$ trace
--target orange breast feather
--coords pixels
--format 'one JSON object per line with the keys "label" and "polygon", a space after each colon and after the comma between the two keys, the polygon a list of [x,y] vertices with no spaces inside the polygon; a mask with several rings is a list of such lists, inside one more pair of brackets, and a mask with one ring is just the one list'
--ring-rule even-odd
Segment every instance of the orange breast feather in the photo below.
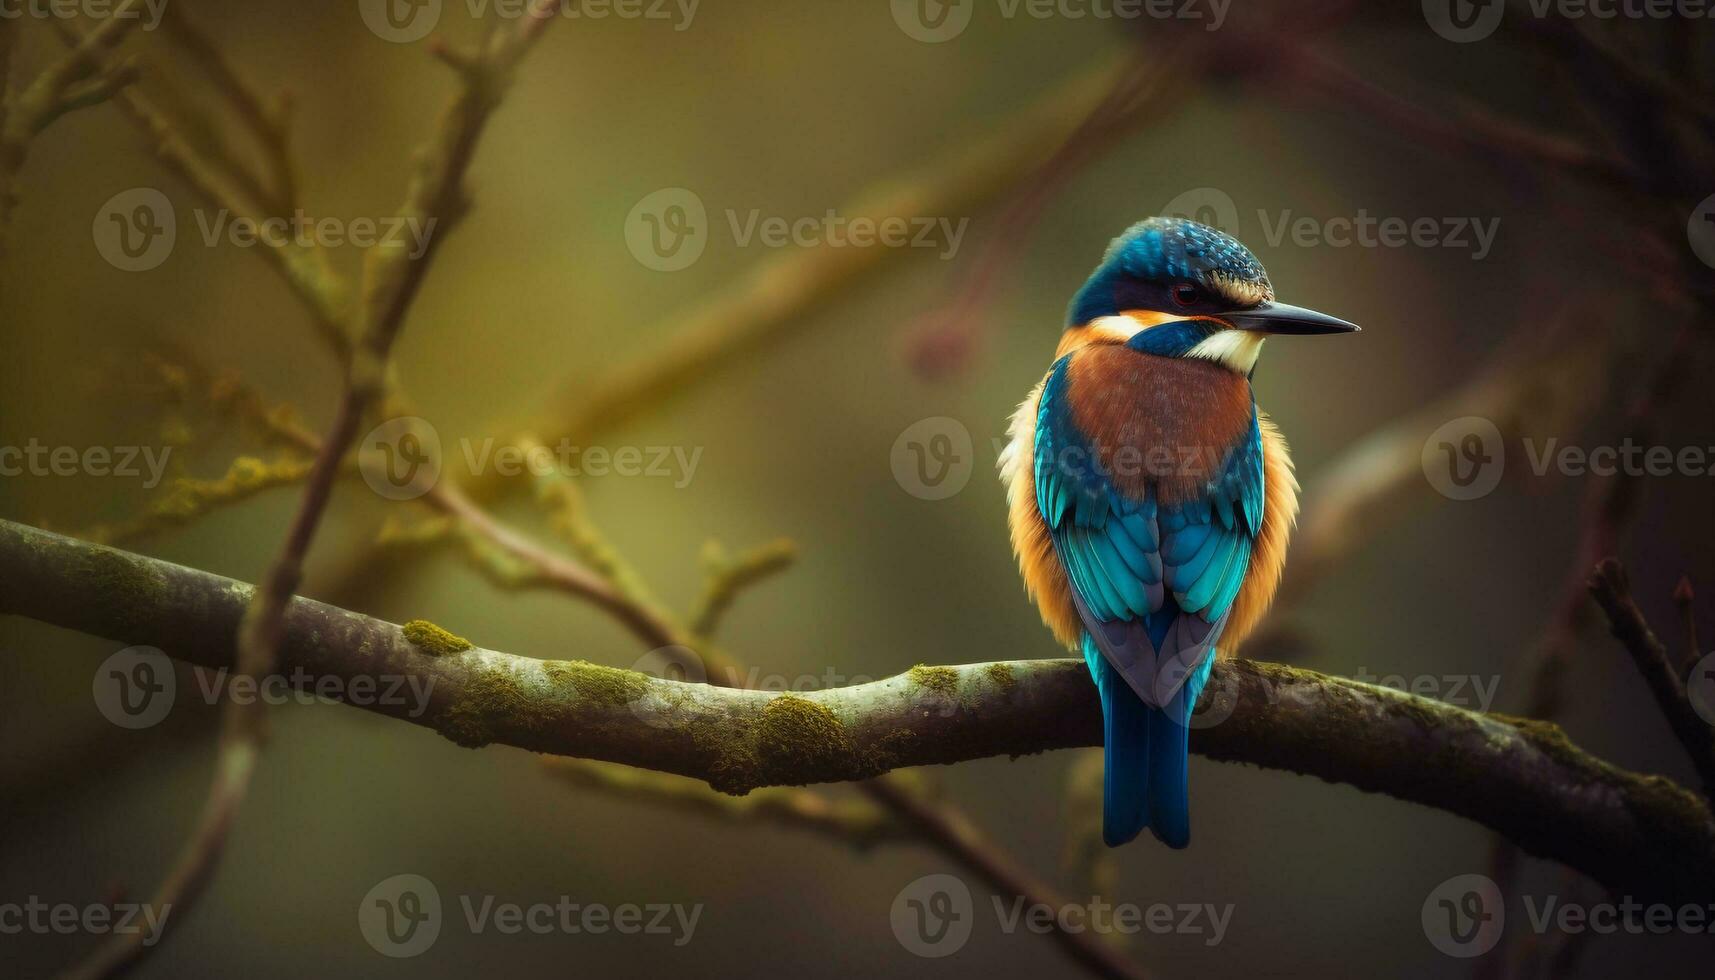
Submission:
{"label": "orange breast feather", "polygon": [[[1252,404],[1247,380],[1222,366],[1209,362],[1151,357],[1115,344],[1097,344],[1077,349],[1069,368],[1068,398],[1076,425],[1085,435],[1118,490],[1137,499],[1151,486],[1162,502],[1170,504],[1200,491],[1248,427]],[[1038,384],[1015,412],[1000,465],[1008,491],[1011,538],[1027,590],[1056,638],[1068,648],[1078,648],[1083,630],[1071,598],[1070,586],[1036,502],[1034,476],[1034,435],[1042,383]],[[1288,538],[1297,515],[1297,485],[1284,439],[1267,415],[1258,411],[1264,454],[1265,505],[1262,525],[1219,647],[1229,656],[1262,618],[1279,584]]]}

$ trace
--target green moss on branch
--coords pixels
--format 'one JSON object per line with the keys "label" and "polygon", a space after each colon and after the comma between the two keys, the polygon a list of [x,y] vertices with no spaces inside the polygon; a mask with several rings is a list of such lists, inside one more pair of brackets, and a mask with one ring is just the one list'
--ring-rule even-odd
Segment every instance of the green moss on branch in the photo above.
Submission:
{"label": "green moss on branch", "polygon": [[454,634],[431,622],[423,619],[414,619],[403,625],[402,630],[407,640],[431,655],[442,656],[471,650],[474,646],[465,638]]}

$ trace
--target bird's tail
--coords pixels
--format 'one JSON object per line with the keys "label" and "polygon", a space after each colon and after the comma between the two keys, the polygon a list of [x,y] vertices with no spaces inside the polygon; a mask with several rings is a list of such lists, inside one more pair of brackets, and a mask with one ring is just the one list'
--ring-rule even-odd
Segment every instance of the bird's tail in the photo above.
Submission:
{"label": "bird's tail", "polygon": [[1183,709],[1186,700],[1182,692],[1161,708],[1148,708],[1150,733],[1150,774],[1148,790],[1151,829],[1155,836],[1170,848],[1184,848],[1189,844],[1188,757],[1189,711]]}
{"label": "bird's tail", "polygon": [[[1202,683],[1189,684],[1164,708],[1154,707],[1142,701],[1086,634],[1083,648],[1086,660],[1099,692],[1104,720],[1104,750],[1105,754],[1103,838],[1108,847],[1119,846],[1135,838],[1147,826],[1156,838],[1171,848],[1185,848],[1189,842],[1188,765],[1189,705],[1194,705]],[[1193,681],[1207,679],[1207,668],[1198,671]]]}
{"label": "bird's tail", "polygon": [[1104,721],[1104,782],[1103,837],[1105,845],[1116,847],[1133,839],[1149,823],[1150,747],[1151,734],[1150,709],[1127,684],[1086,635],[1083,646],[1086,661],[1099,693]]}

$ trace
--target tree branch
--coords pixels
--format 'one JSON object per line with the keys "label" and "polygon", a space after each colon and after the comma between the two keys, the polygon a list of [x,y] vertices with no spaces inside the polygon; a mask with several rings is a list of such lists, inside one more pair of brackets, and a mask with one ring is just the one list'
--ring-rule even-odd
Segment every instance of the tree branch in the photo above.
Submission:
{"label": "tree branch", "polygon": [[1690,702],[1685,685],[1676,671],[1667,649],[1654,634],[1632,597],[1629,579],[1619,561],[1611,557],[1599,562],[1588,581],[1588,591],[1606,615],[1613,635],[1630,654],[1674,734],[1689,756],[1703,782],[1705,795],[1715,800],[1715,728],[1704,722]]}
{"label": "tree branch", "polygon": [[[576,661],[543,661],[480,648],[438,656],[413,644],[392,624],[299,597],[286,610],[280,664],[311,678],[414,678],[429,691],[427,702],[365,705],[375,711],[432,728],[461,745],[501,744],[691,776],[734,794],[763,786],[864,779],[895,768],[1098,744],[1099,710],[1081,664],[1066,659],[932,668],[862,685],[796,695],[685,684]],[[1715,903],[1715,823],[1705,802],[1668,779],[1623,771],[1578,749],[1552,724],[1475,713],[1391,690],[1277,665],[1237,661],[1218,664],[1209,692],[1211,716],[1226,720],[1194,732],[1192,749],[1209,758],[1291,771],[1442,809],[1493,828],[1533,854],[1571,866],[1618,893],[1649,901]],[[213,668],[232,664],[232,636],[250,597],[250,587],[215,575],[78,541],[10,522],[0,522],[0,610],[125,642],[152,644],[187,662]]]}
{"label": "tree branch", "polygon": [[[279,551],[258,589],[250,590],[244,614],[221,636],[236,636],[236,671],[242,677],[259,678],[275,674],[304,562],[330,498],[346,450],[354,442],[369,406],[381,395],[390,351],[446,231],[467,209],[462,181],[479,139],[518,62],[539,37],[549,15],[549,0],[535,0],[518,28],[493,34],[480,51],[452,62],[465,82],[426,148],[417,156],[417,168],[400,212],[442,225],[417,257],[375,246],[366,253],[364,296],[357,312],[360,340],[348,367],[346,385],[335,417],[305,481],[304,491]],[[264,705],[225,704],[215,775],[199,823],[150,903],[160,908],[193,903],[211,876],[245,798],[266,733]],[[142,930],[110,939],[67,974],[77,979],[118,975],[153,948],[160,934]]]}
{"label": "tree branch", "polygon": [[1673,593],[1673,599],[1680,616],[1686,645],[1681,657],[1678,671],[1682,676],[1689,675],[1701,658],[1701,646],[1699,642],[1695,613],[1695,595],[1690,577],[1683,574]]}
{"label": "tree branch", "polygon": [[765,821],[787,827],[810,831],[861,850],[883,842],[912,840],[908,828],[884,808],[858,800],[842,803],[827,799],[822,793],[806,789],[775,787],[761,789],[742,797],[716,793],[702,783],[682,777],[608,763],[563,757],[544,759],[548,771],[571,786],[614,793],[625,798],[655,803],[664,807],[726,821]]}
{"label": "tree branch", "polygon": [[16,200],[14,186],[28,154],[30,141],[54,121],[70,111],[101,102],[136,79],[135,67],[124,63],[103,66],[102,58],[122,43],[140,20],[135,15],[139,0],[126,0],[64,56],[54,61],[20,91],[13,92],[8,79],[16,26],[8,23],[0,37],[0,101],[5,104],[0,113],[0,237],[8,233]]}

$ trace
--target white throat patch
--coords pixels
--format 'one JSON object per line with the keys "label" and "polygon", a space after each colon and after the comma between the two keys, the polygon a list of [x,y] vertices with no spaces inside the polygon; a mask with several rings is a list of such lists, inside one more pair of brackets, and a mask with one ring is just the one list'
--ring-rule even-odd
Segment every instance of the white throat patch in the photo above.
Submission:
{"label": "white throat patch", "polygon": [[1186,356],[1214,361],[1241,375],[1249,375],[1254,368],[1266,336],[1256,332],[1237,329],[1223,329],[1209,336],[1187,352]]}
{"label": "white throat patch", "polygon": [[[1184,356],[1214,361],[1239,374],[1248,376],[1256,364],[1266,335],[1257,332],[1226,328],[1213,333],[1187,352]],[[1121,314],[1099,317],[1091,321],[1088,326],[1094,337],[1124,344],[1137,334],[1164,324],[1183,321],[1186,317],[1151,311],[1130,311]]]}

